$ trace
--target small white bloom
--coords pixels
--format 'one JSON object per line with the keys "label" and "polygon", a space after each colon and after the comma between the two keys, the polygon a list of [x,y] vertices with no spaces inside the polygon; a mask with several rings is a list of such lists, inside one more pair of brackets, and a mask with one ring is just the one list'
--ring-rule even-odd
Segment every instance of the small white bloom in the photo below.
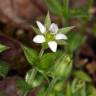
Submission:
{"label": "small white bloom", "polygon": [[48,30],[46,30],[46,27],[40,22],[38,21],[36,22],[39,29],[42,34],[41,35],[37,35],[33,38],[33,42],[38,43],[42,43],[47,42],[49,47],[51,50],[51,51],[56,52],[57,48],[57,42],[55,41],[63,39],[67,39],[67,36],[63,34],[59,33],[58,32],[58,28],[57,24],[53,23],[51,24]]}

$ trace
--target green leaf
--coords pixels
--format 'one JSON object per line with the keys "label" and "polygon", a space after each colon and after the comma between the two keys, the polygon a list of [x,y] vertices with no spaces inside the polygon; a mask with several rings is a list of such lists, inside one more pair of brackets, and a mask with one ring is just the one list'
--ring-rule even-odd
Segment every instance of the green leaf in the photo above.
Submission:
{"label": "green leaf", "polygon": [[24,80],[17,80],[16,83],[17,88],[19,88],[19,92],[20,96],[27,96],[27,95],[31,88]]}
{"label": "green leaf", "polygon": [[65,34],[69,32],[69,31],[75,27],[76,26],[70,26],[72,27],[67,27],[59,29],[58,33],[59,32]]}
{"label": "green leaf", "polygon": [[0,76],[5,77],[6,77],[7,73],[8,75],[9,68],[8,64],[5,62],[0,60]]}
{"label": "green leaf", "polygon": [[36,34],[40,34],[41,33],[38,28],[37,28],[33,26],[32,27]]}
{"label": "green leaf", "polygon": [[45,25],[48,30],[51,24],[51,19],[48,11],[46,18],[45,19]]}
{"label": "green leaf", "polygon": [[0,44],[0,53],[6,50],[7,48],[8,50],[8,47],[4,45]]}
{"label": "green leaf", "polygon": [[91,82],[92,80],[91,79],[85,72],[81,71],[74,71],[73,75],[77,78],[81,80],[83,80],[87,82]]}
{"label": "green leaf", "polygon": [[41,69],[46,71],[50,69],[49,68],[53,65],[54,65],[55,60],[56,58],[56,54],[54,53],[46,53],[48,54],[44,54],[41,59],[40,64],[38,64],[38,67]]}
{"label": "green leaf", "polygon": [[44,77],[38,72],[37,71],[36,69],[32,69],[28,71],[25,78],[26,82],[33,88],[35,87],[40,86],[43,81]]}
{"label": "green leaf", "polygon": [[51,11],[55,13],[56,14],[61,16],[62,14],[62,9],[63,11],[62,6],[59,1],[60,0],[44,0],[50,10]]}
{"label": "green leaf", "polygon": [[26,57],[27,60],[32,66],[35,62],[36,64],[37,59],[38,61],[38,56],[36,52],[36,51],[31,48],[24,46],[22,46],[22,48]]}

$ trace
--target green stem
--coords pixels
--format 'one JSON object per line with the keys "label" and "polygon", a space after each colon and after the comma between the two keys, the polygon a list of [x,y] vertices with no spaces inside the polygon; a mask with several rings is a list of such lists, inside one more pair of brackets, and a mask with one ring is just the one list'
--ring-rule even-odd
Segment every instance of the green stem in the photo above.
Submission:
{"label": "green stem", "polygon": [[57,78],[53,78],[53,79],[50,83],[46,91],[44,96],[48,96],[48,92],[49,94],[52,90],[58,79]]}
{"label": "green stem", "polygon": [[64,13],[64,17],[68,16],[69,8],[69,0],[63,0]]}
{"label": "green stem", "polygon": [[44,52],[44,48],[42,48],[39,54],[40,59],[42,57]]}

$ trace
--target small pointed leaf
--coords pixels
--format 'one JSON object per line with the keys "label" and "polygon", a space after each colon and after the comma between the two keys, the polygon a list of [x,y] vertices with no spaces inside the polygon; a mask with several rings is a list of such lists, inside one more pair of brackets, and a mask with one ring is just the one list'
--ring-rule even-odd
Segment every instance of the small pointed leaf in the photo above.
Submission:
{"label": "small pointed leaf", "polygon": [[46,18],[45,19],[45,26],[48,30],[51,24],[51,21],[50,16],[48,11]]}
{"label": "small pointed leaf", "polygon": [[27,60],[32,66],[35,62],[36,64],[36,62],[38,58],[36,51],[31,48],[24,46],[22,46],[22,48],[26,57]]}

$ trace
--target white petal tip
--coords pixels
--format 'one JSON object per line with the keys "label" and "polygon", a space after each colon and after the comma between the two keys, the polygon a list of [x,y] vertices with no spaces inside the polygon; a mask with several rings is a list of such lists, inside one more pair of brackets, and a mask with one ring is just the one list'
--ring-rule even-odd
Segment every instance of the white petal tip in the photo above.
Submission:
{"label": "white petal tip", "polygon": [[46,28],[45,27],[40,21],[36,21],[37,25],[38,26],[40,31],[42,32],[40,33],[45,33],[46,32]]}
{"label": "white petal tip", "polygon": [[57,43],[55,41],[52,41],[48,42],[48,45],[52,52],[56,52],[57,50]]}
{"label": "white petal tip", "polygon": [[44,43],[45,41],[45,39],[43,35],[38,35],[33,38],[33,42],[38,43]]}
{"label": "white petal tip", "polygon": [[54,34],[56,34],[58,32],[58,28],[57,24],[53,23],[50,25],[50,26],[49,30]]}
{"label": "white petal tip", "polygon": [[65,39],[65,40],[69,38],[65,35],[63,34],[57,34],[55,38],[56,40]]}

